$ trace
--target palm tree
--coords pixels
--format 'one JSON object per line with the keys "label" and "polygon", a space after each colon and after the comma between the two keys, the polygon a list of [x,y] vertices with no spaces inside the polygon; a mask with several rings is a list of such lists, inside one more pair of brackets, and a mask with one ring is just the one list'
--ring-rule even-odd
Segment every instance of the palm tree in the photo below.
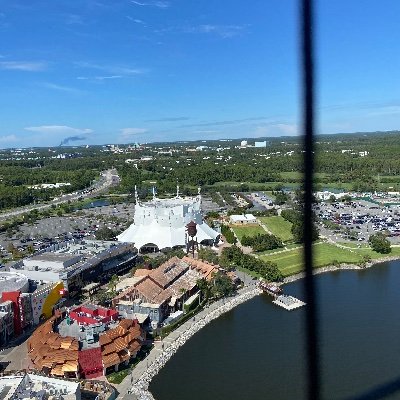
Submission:
{"label": "palm tree", "polygon": [[118,276],[115,273],[111,278],[108,284],[108,286],[109,290],[113,293],[115,293],[115,290],[119,280]]}
{"label": "palm tree", "polygon": [[182,305],[182,310],[184,313],[184,298],[187,291],[186,289],[182,288],[181,287],[180,292],[182,295],[181,297],[182,301],[181,299]]}
{"label": "palm tree", "polygon": [[200,291],[200,304],[202,301],[201,297],[203,294],[205,298],[208,298],[210,293],[210,288],[208,282],[203,278],[199,279],[198,279],[196,283]]}

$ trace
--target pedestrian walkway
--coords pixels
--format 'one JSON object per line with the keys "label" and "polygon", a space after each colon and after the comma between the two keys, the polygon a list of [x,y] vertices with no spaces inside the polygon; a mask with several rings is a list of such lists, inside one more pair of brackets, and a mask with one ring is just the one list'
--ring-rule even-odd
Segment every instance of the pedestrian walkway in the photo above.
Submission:
{"label": "pedestrian walkway", "polygon": [[161,342],[156,342],[154,347],[146,358],[138,364],[133,371],[117,388],[120,394],[119,398],[124,399],[155,400],[148,389],[150,383],[153,378],[178,349],[193,335],[210,322],[229,310],[263,292],[253,282],[250,285],[238,291],[236,295],[229,298],[219,300],[205,308],[192,319],[187,321],[176,330],[172,332]]}

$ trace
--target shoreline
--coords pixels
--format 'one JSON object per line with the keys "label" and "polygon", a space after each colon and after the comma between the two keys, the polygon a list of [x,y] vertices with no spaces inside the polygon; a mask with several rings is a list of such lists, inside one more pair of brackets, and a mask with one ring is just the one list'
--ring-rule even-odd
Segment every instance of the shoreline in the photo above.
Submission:
{"label": "shoreline", "polygon": [[[153,361],[133,384],[127,393],[135,395],[139,400],[156,400],[149,390],[149,386],[152,380],[178,350],[182,346],[195,334],[199,331],[206,325],[215,319],[239,305],[249,300],[262,293],[262,291],[256,287],[252,288],[251,287],[246,289],[241,293],[231,298],[227,299],[218,300],[219,304],[215,303],[217,307],[210,311],[207,309],[203,310],[195,316],[195,321],[187,329],[180,333],[178,337],[162,350],[158,357]],[[206,314],[198,318],[203,311]],[[191,320],[184,322],[190,324]],[[128,375],[125,379],[129,379]]]}
{"label": "shoreline", "polygon": [[[338,266],[330,265],[324,267],[314,268],[313,271],[313,275],[317,275],[325,273],[337,271],[352,270],[364,270],[368,269],[377,264],[392,261],[400,260],[400,256],[386,256],[369,262],[364,266],[360,266],[356,264],[349,264],[343,263]],[[304,278],[306,273],[302,272],[287,277],[279,284],[284,285]]]}
{"label": "shoreline", "polygon": [[[178,350],[182,346],[195,334],[199,331],[206,325],[215,319],[239,305],[264,292],[256,287],[246,287],[244,291],[231,298],[226,301],[223,299],[218,301],[209,307],[216,307],[212,310],[205,309],[195,316],[196,320],[176,338],[164,348],[164,344],[161,352],[151,364],[147,364],[145,371],[133,382],[133,376],[135,369],[132,373],[130,381],[131,385],[126,393],[135,395],[138,400],[156,400],[149,390],[149,385],[153,379]],[[377,264],[391,261],[400,260],[400,256],[387,256],[372,261],[363,266],[352,264],[341,264],[338,266],[331,265],[314,269],[312,275],[317,275],[330,272],[349,270],[366,270]],[[306,273],[302,272],[285,278],[279,285],[283,285],[303,279]],[[182,326],[192,323],[190,320],[185,322]],[[201,313],[206,313],[198,319]],[[124,379],[129,381],[129,375]],[[146,359],[142,361],[144,365]],[[121,398],[122,392],[118,397]],[[178,329],[174,332],[180,331]]]}

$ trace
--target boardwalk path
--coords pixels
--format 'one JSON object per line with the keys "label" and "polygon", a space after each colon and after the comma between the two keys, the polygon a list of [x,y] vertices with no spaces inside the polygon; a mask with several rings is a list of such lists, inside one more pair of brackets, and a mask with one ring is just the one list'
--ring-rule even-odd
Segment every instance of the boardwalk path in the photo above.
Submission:
{"label": "boardwalk path", "polygon": [[136,366],[131,375],[127,376],[125,379],[117,388],[120,394],[118,399],[129,399],[152,400],[154,399],[152,395],[148,390],[149,384],[153,378],[165,364],[187,340],[204,326],[224,313],[231,310],[236,306],[252,298],[261,293],[253,282],[248,286],[238,291],[238,294],[230,298],[220,300],[212,304],[197,314],[194,319],[187,321],[176,330],[171,333],[161,343],[157,343],[148,356]]}

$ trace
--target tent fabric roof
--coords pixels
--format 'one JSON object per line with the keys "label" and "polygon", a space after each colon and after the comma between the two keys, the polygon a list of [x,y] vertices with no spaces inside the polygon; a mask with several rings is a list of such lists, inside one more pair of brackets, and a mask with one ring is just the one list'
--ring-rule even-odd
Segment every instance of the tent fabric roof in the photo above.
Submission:
{"label": "tent fabric roof", "polygon": [[154,244],[160,249],[177,246],[185,246],[186,242],[186,226],[191,222],[196,223],[197,233],[197,240],[200,242],[204,240],[216,240],[220,234],[208,226],[203,220],[201,212],[201,197],[191,198],[181,198],[179,196],[173,199],[157,199],[144,203],[136,203],[135,210],[134,223],[117,237],[119,241],[133,243],[139,249],[145,245]]}
{"label": "tent fabric roof", "polygon": [[[133,224],[126,230],[117,237],[119,241],[126,242],[135,243],[135,246],[139,249],[147,244],[155,244],[160,249],[178,246],[185,246],[186,242],[186,226],[182,225],[181,227],[163,226],[157,223],[154,219],[149,225],[137,225]],[[197,225],[197,238],[198,242],[205,240],[215,240],[220,234],[212,229],[204,222]]]}

